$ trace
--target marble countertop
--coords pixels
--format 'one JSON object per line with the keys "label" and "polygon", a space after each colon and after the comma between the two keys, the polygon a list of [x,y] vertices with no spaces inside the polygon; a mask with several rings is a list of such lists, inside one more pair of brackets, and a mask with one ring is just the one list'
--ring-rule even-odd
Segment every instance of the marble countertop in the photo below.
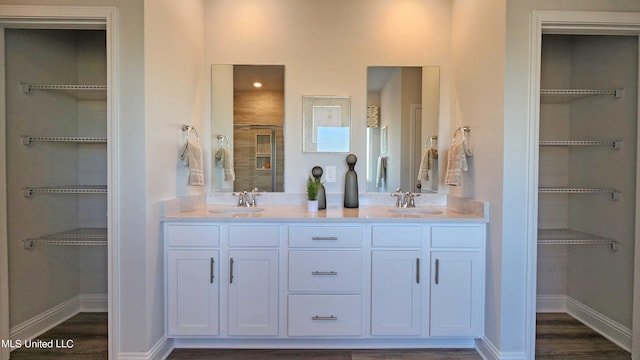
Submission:
{"label": "marble countertop", "polygon": [[256,209],[239,208],[233,205],[205,205],[199,207],[164,213],[162,220],[175,222],[186,221],[245,222],[341,222],[345,223],[352,222],[362,223],[367,222],[425,222],[488,223],[488,212],[485,206],[475,206],[464,208],[449,206],[422,206],[414,208],[400,209],[390,206],[363,206],[351,209],[340,206],[330,206],[326,209],[315,212],[308,212],[305,205],[270,205],[260,206]]}

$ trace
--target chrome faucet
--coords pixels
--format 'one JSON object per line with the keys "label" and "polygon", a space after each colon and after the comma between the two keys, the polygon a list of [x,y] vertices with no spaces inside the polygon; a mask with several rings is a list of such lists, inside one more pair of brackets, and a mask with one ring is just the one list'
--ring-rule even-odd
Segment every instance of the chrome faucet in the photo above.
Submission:
{"label": "chrome faucet", "polygon": [[405,208],[409,207],[410,208],[415,207],[415,197],[420,196],[422,194],[408,192],[404,193],[401,188],[398,188],[390,195],[396,197],[396,202],[395,206],[401,208]]}
{"label": "chrome faucet", "polygon": [[253,207],[257,206],[257,197],[262,195],[264,193],[258,191],[258,188],[254,188],[251,192],[246,191],[238,192],[234,192],[231,194],[238,197],[238,201],[237,206],[244,207]]}

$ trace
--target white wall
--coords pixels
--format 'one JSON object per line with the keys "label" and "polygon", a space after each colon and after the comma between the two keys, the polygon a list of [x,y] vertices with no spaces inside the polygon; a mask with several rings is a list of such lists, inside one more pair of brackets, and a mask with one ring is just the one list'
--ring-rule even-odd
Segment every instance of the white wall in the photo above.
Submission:
{"label": "white wall", "polygon": [[345,154],[311,154],[302,152],[302,95],[334,95],[351,97],[352,143],[350,151],[358,156],[356,170],[359,175],[359,188],[361,192],[365,189],[367,66],[441,66],[443,96],[440,110],[445,124],[439,128],[448,134],[450,57],[450,2],[445,0],[428,1],[342,0],[313,1],[277,0],[266,2],[241,2],[230,0],[205,0],[206,34],[206,64],[285,64],[285,191],[303,193],[304,181],[313,166],[335,165],[337,169],[337,183],[325,183],[327,192],[342,192],[346,169]]}
{"label": "white wall", "polygon": [[505,0],[454,0],[453,5],[452,35],[453,83],[452,88],[453,110],[451,130],[464,125],[472,127],[468,139],[474,154],[469,160],[469,172],[464,175],[462,186],[449,188],[452,194],[490,202],[490,222],[488,228],[486,283],[485,337],[502,352],[522,352],[524,280],[522,260],[510,256],[521,253],[522,249],[512,249],[514,242],[510,239],[503,239],[503,184],[512,180],[502,178],[505,153],[503,138],[508,136],[504,128],[504,92]]}
{"label": "white wall", "polygon": [[144,142],[146,151],[144,163],[139,165],[145,169],[145,196],[146,250],[147,262],[144,277],[147,289],[145,296],[148,334],[151,346],[164,335],[164,309],[163,264],[164,260],[159,221],[161,202],[165,199],[204,192],[204,187],[191,187],[187,185],[188,171],[179,160],[178,156],[185,139],[180,128],[182,123],[193,125],[204,136],[203,109],[204,88],[209,85],[202,76],[204,72],[204,10],[202,0],[145,0],[144,5],[145,101]]}

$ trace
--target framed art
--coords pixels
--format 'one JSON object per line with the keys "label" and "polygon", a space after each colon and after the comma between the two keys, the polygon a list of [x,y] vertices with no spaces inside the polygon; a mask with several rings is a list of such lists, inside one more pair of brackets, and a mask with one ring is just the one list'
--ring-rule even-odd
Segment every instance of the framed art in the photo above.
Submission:
{"label": "framed art", "polygon": [[303,152],[313,152],[346,153],[350,152],[350,97],[338,96],[303,96]]}

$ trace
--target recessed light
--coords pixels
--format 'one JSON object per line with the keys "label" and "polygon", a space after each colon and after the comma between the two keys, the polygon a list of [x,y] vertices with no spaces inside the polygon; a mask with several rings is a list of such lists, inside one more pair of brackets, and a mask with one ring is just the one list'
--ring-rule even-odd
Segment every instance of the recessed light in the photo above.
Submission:
{"label": "recessed light", "polygon": [[254,87],[258,88],[262,87],[262,83],[258,82],[254,82],[253,85]]}

